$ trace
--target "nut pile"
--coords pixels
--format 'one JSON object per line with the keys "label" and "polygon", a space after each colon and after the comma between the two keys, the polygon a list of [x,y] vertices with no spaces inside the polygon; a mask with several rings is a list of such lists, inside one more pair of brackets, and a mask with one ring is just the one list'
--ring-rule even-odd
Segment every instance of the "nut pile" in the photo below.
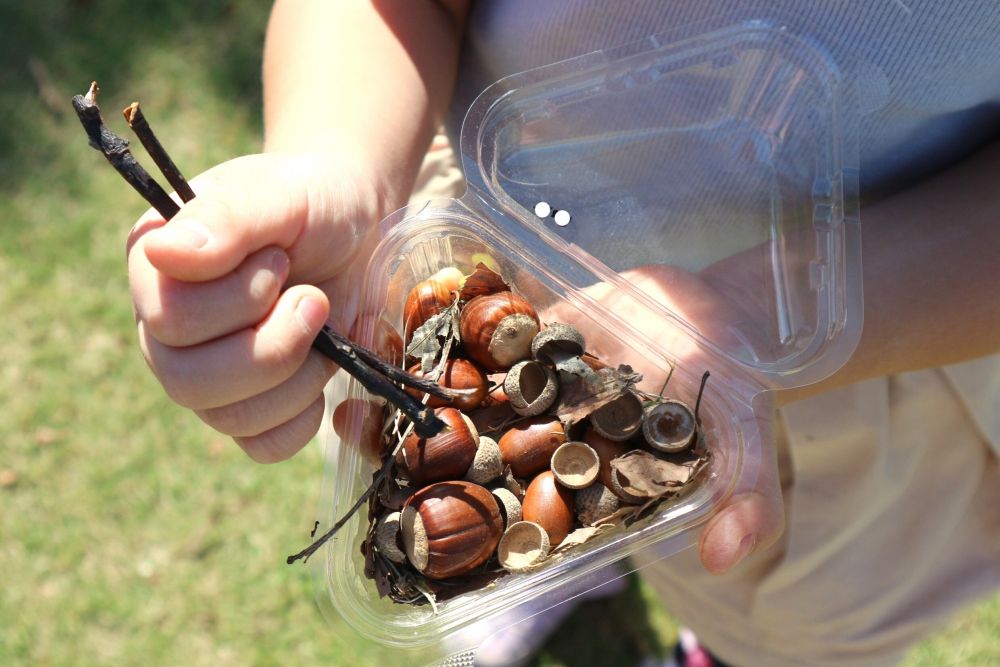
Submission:
{"label": "nut pile", "polygon": [[417,284],[408,295],[403,312],[403,340],[382,349],[388,356],[407,359],[408,370],[461,393],[450,401],[408,390],[428,404],[448,428],[427,439],[413,433],[399,413],[372,404],[365,423],[366,451],[375,462],[392,466],[369,503],[369,530],[362,547],[366,562],[366,575],[375,580],[379,592],[399,602],[418,604],[481,588],[505,573],[528,571],[582,543],[604,528],[626,528],[640,513],[683,491],[706,465],[708,454],[695,412],[681,401],[641,392],[636,385],[643,379],[626,364],[615,368],[587,353],[585,338],[570,323],[542,323],[533,305],[511,290],[500,275],[482,264],[467,277],[455,269],[446,269]]}

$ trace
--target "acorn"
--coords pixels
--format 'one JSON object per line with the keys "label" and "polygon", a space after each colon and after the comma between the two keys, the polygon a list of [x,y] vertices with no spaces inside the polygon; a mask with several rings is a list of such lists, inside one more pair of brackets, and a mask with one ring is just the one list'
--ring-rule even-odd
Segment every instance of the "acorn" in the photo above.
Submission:
{"label": "acorn", "polygon": [[500,540],[497,551],[498,560],[503,568],[511,572],[522,572],[544,561],[548,554],[550,547],[550,540],[547,532],[541,525],[528,521],[520,521],[509,526]]}
{"label": "acorn", "polygon": [[509,369],[514,363],[530,357],[532,340],[539,331],[539,319],[533,307],[523,298],[508,291],[474,297],[463,307],[460,318],[460,335],[463,347],[468,355],[488,370],[495,371]]}
{"label": "acorn", "polygon": [[591,428],[585,432],[582,440],[592,448],[599,457],[599,472],[598,477],[605,486],[612,487],[611,476],[612,469],[610,464],[611,460],[623,455],[631,450],[630,446],[624,443],[610,440],[601,435]]}
{"label": "acorn", "polygon": [[374,544],[386,558],[395,563],[403,563],[407,560],[405,553],[400,549],[398,541],[400,534],[400,512],[391,512],[380,519],[376,526],[374,536]]}
{"label": "acorn", "polygon": [[642,400],[638,395],[630,391],[625,391],[622,395],[593,412],[589,418],[591,425],[596,432],[613,441],[622,441],[627,440],[637,433],[642,428],[645,417]]}
{"label": "acorn", "polygon": [[408,343],[413,332],[432,317],[440,313],[453,302],[462,276],[461,272],[456,269],[449,267],[439,271],[429,278],[417,283],[409,292],[403,308],[404,339]]}
{"label": "acorn", "polygon": [[418,485],[447,480],[462,479],[475,459],[479,442],[479,435],[471,420],[456,408],[446,407],[435,410],[435,415],[446,423],[447,428],[439,434],[429,438],[421,438],[415,433],[410,434],[404,441],[401,450],[409,478]]}
{"label": "acorn", "polygon": [[393,326],[383,318],[377,315],[369,314],[359,316],[351,329],[351,333],[349,337],[353,340],[360,340],[362,332],[367,328],[369,322],[374,322],[373,342],[369,347],[378,357],[390,365],[398,367],[403,359],[403,342],[402,338]]}
{"label": "acorn", "polygon": [[557,546],[572,530],[574,522],[574,492],[558,484],[552,471],[545,471],[535,477],[527,488],[522,504],[522,520],[536,523],[543,527],[548,535],[551,546]]}
{"label": "acorn", "polygon": [[497,442],[490,437],[480,436],[476,453],[473,461],[465,475],[466,480],[479,484],[485,484],[494,480],[502,474],[503,470],[502,456]]}
{"label": "acorn", "polygon": [[[451,406],[463,411],[473,410],[481,404],[487,395],[488,384],[485,372],[472,362],[463,359],[453,358],[446,361],[444,369],[437,383],[444,388],[455,389],[473,390],[473,393],[456,398],[452,401],[432,396],[427,400],[427,405],[432,408]],[[415,388],[406,388],[406,392],[421,401],[424,394]],[[419,363],[409,369],[410,373],[418,377],[424,377]]]}
{"label": "acorn", "polygon": [[404,550],[411,565],[428,578],[442,579],[465,574],[486,562],[494,553],[503,531],[503,522],[497,502],[493,495],[484,487],[465,481],[447,481],[430,485],[420,490],[409,499],[402,510],[401,523]]}
{"label": "acorn", "polygon": [[598,455],[590,446],[583,442],[577,441],[571,441],[560,445],[552,455],[550,468],[559,483],[570,489],[582,489],[591,485],[598,476],[600,464]]}
{"label": "acorn", "polygon": [[654,405],[646,411],[642,429],[646,442],[653,448],[664,453],[677,453],[685,450],[694,442],[697,426],[693,412],[685,403],[670,398]]}
{"label": "acorn", "polygon": [[385,418],[383,406],[379,403],[365,399],[348,398],[337,405],[333,412],[332,423],[335,433],[345,442],[357,447],[366,461],[376,466],[380,466],[389,446],[381,434]]}
{"label": "acorn", "polygon": [[524,416],[535,416],[544,412],[553,405],[557,397],[559,388],[557,376],[552,369],[536,361],[529,360],[516,363],[507,374],[504,383],[504,391],[510,403],[512,409],[518,414]]}
{"label": "acorn", "polygon": [[559,446],[568,440],[565,431],[558,417],[538,416],[518,422],[502,435],[498,442],[504,464],[509,465],[514,476],[520,478],[526,478],[548,468],[552,455]]}
{"label": "acorn", "polygon": [[575,499],[575,509],[580,522],[586,526],[592,525],[598,521],[610,516],[619,509],[621,503],[619,499],[610,489],[600,482],[596,482],[585,488],[577,491]]}

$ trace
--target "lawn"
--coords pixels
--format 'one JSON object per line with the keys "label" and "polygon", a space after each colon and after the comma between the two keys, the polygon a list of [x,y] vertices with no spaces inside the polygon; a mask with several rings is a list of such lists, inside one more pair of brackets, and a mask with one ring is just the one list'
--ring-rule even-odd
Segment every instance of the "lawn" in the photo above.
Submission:
{"label": "lawn", "polygon": [[[0,306],[5,314],[0,323],[0,432],[4,452],[0,465],[0,665],[384,665],[393,662],[393,651],[364,640],[335,620],[326,622],[317,610],[308,568],[284,566],[283,556],[305,545],[316,511],[322,464],[316,444],[291,461],[271,467],[252,464],[236,446],[169,402],[145,366],[135,344],[124,262],[124,235],[145,206],[88,145],[68,101],[96,78],[104,90],[101,101],[110,124],[126,132],[117,111],[136,98],[184,171],[190,176],[228,158],[260,148],[260,47],[269,1],[209,0],[173,3],[148,0],[53,0],[32,3],[0,0],[0,119]],[[647,651],[662,651],[673,642],[675,624],[635,579],[624,597],[608,604],[586,603],[553,639],[540,660],[544,665],[631,664]],[[907,665],[1000,665],[1000,598],[993,598],[955,620],[949,629],[914,650]],[[647,616],[639,623],[627,618],[644,608]]]}

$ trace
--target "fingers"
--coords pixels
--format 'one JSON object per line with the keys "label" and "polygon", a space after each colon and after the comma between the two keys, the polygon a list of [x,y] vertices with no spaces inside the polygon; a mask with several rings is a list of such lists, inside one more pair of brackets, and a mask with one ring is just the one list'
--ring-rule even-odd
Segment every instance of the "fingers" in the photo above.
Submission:
{"label": "fingers", "polygon": [[199,283],[179,281],[155,272],[142,270],[137,262],[130,261],[130,277],[137,317],[144,322],[148,334],[164,345],[179,347],[195,345],[254,325],[264,319],[275,303],[289,272],[289,260],[283,249],[268,247],[253,254],[234,271],[214,281]]}
{"label": "fingers", "polygon": [[143,233],[145,255],[152,266],[167,276],[181,281],[200,282],[216,279],[234,270],[250,255],[268,246],[276,246],[287,251],[292,261],[292,278],[309,282],[321,274],[332,275],[354,256],[367,226],[361,222],[376,219],[371,198],[358,192],[363,182],[343,183],[343,174],[333,175],[319,162],[296,156],[269,154],[242,157],[228,162],[200,176],[191,183],[199,194],[165,225],[146,224],[134,233]]}
{"label": "fingers", "polygon": [[776,450],[774,446],[772,429],[773,407],[768,399],[756,401],[753,409],[756,417],[747,421],[745,431],[752,440],[755,431],[760,437],[760,448],[748,463],[739,487],[723,508],[710,519],[703,530],[699,542],[699,555],[706,570],[713,574],[723,574],[754,552],[768,547],[779,538],[784,528],[784,509]]}
{"label": "fingers", "polygon": [[335,371],[337,367],[319,352],[311,351],[301,366],[289,379],[266,391],[244,400],[219,407],[195,410],[199,417],[210,426],[225,434],[236,437],[253,437],[293,419],[308,408],[322,393],[324,387]]}
{"label": "fingers", "polygon": [[233,438],[250,458],[259,463],[273,463],[285,460],[298,452],[308,443],[318,430],[324,413],[324,399],[322,394],[310,404],[307,409],[292,419],[282,424],[256,436]]}
{"label": "fingers", "polygon": [[278,300],[270,314],[255,328],[244,329],[220,338],[190,347],[179,348],[166,345],[153,338],[143,320],[139,322],[139,340],[144,356],[171,398],[180,405],[194,409],[207,409],[235,403],[269,390],[290,378],[303,363],[314,339],[328,316],[329,303],[325,295],[313,286],[300,285],[288,289]]}

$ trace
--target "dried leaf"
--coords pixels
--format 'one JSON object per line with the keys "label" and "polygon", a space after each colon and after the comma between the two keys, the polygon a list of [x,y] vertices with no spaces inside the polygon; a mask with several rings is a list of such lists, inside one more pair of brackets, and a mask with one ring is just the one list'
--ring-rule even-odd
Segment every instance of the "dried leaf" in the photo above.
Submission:
{"label": "dried leaf", "polygon": [[472,274],[466,277],[459,295],[460,300],[465,301],[481,295],[507,291],[511,289],[501,275],[480,262]]}
{"label": "dried leaf", "polygon": [[576,382],[562,388],[555,414],[566,426],[579,422],[604,405],[613,401],[642,380],[642,375],[633,371],[630,366],[622,365],[616,369],[605,368],[595,372],[600,382],[596,387],[587,382]]}
{"label": "dried leaf", "polygon": [[582,545],[599,534],[615,528],[615,526],[608,524],[603,524],[599,525],[579,528],[570,533],[551,553],[556,554],[562,553],[572,548]]}
{"label": "dried leaf", "polygon": [[421,359],[421,372],[426,373],[431,371],[442,347],[442,341],[457,334],[458,305],[456,300],[448,307],[430,318],[415,330],[405,355]]}
{"label": "dried leaf", "polygon": [[612,460],[610,465],[618,474],[618,478],[627,493],[638,497],[654,499],[675,492],[691,478],[693,470],[690,466],[677,464],[657,457],[646,451],[634,450]]}

